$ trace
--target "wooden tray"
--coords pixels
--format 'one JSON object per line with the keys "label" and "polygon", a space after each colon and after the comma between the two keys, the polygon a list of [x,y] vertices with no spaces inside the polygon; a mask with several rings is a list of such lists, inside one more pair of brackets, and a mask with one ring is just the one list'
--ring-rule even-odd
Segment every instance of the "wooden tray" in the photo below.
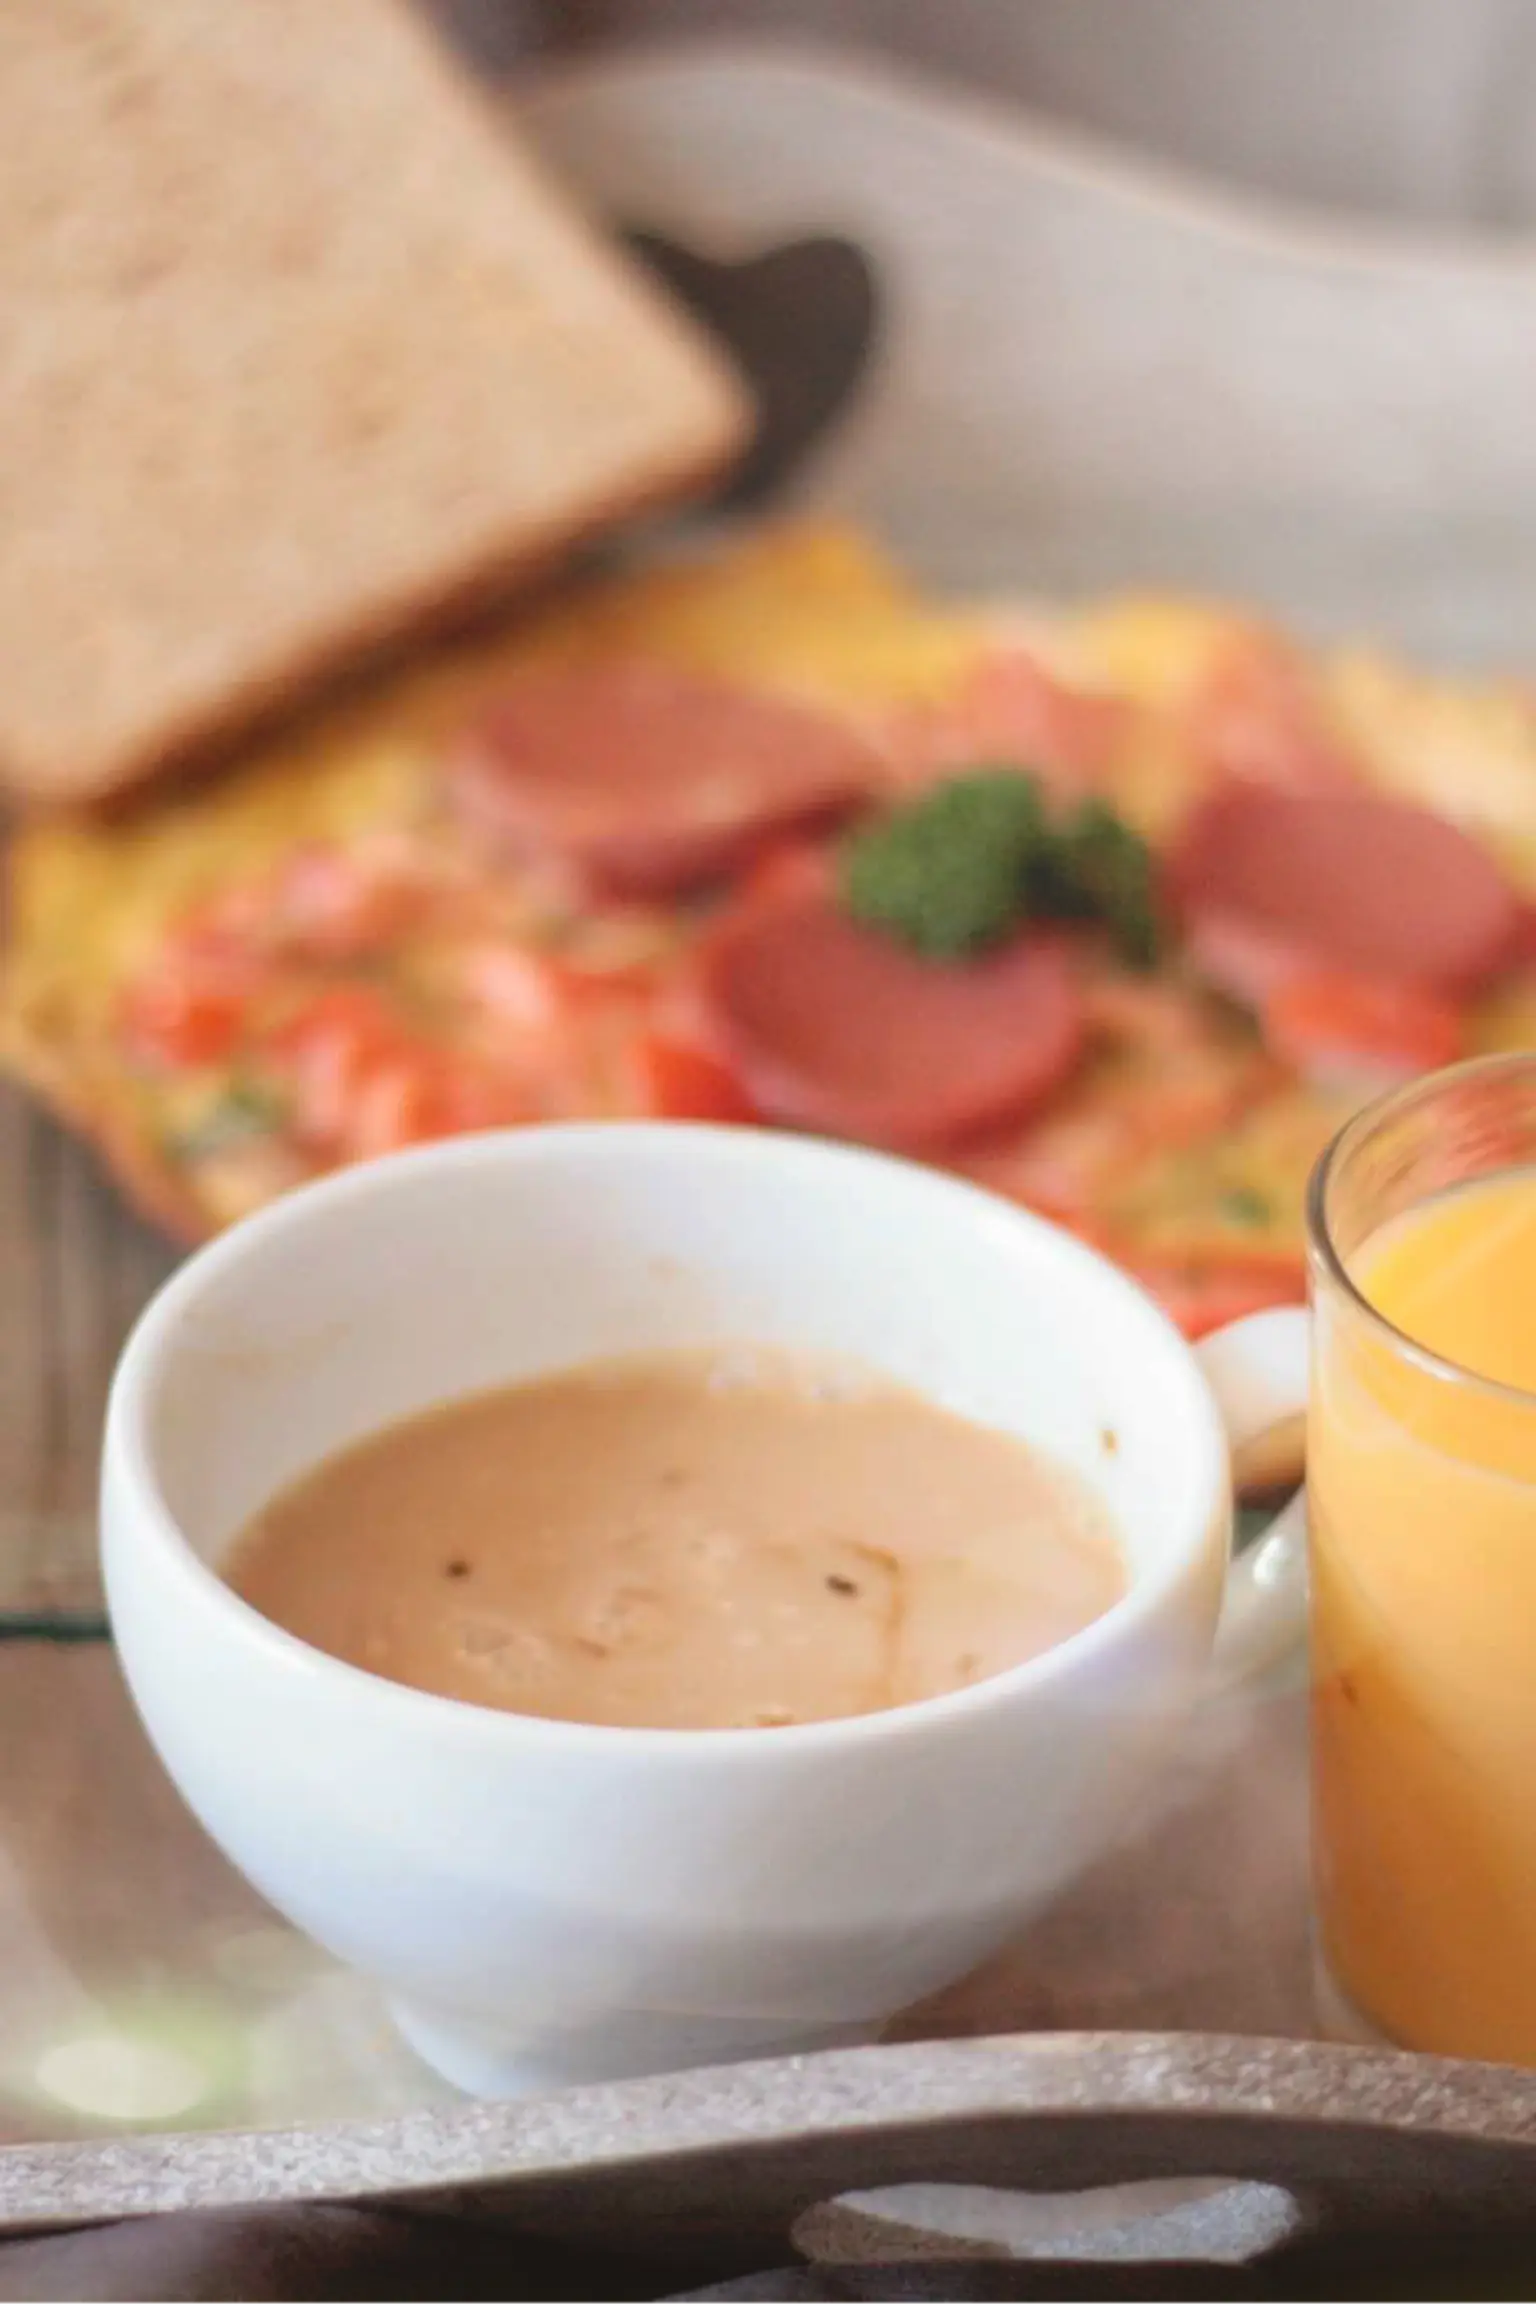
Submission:
{"label": "wooden tray", "polygon": [[[1129,1845],[1000,1962],[900,2027],[913,2046],[576,2095],[540,2109],[460,2111],[393,2039],[368,1991],[275,1925],[183,1814],[137,1731],[106,1648],[25,1637],[0,1646],[0,2138],[53,2144],[0,2162],[0,2202],[11,2216],[104,2215],[196,2197],[505,2193],[521,2215],[682,2215],[713,2231],[726,2198],[774,2226],[845,2184],[935,2173],[1055,2185],[1170,2171],[1335,2179],[1361,2203],[1437,2169],[1486,2205],[1526,2178],[1536,2082],[1256,2039],[1311,2033],[1301,1678],[1205,1709],[1161,1808]],[[1536,433],[1525,418],[1536,330],[1524,259],[1403,242],[1365,245],[1110,168],[979,107],[821,64],[718,51],[586,69],[549,84],[524,107],[537,138],[605,211],[732,264],[804,235],[844,235],[868,253],[882,288],[882,345],[862,398],[797,479],[797,491],[871,519],[931,579],[1027,593],[1149,579],[1241,589],[1306,624],[1363,627],[1445,656],[1536,658]],[[82,1633],[97,1620],[90,1522],[103,1391],[123,1330],[168,1261],[45,1122],[0,1097],[0,1312],[5,1340],[0,1578],[13,1632]],[[1020,2046],[921,2044],[1046,2028],[1087,2028],[1097,2037]],[[318,2136],[317,2124],[397,2115],[405,2126]],[[139,2146],[69,2144],[137,2128],[162,2131]],[[183,2131],[263,2128],[259,2146]]]}
{"label": "wooden tray", "polygon": [[864,2234],[815,2213],[849,2194],[956,2185],[1055,2196],[1197,2176],[1287,2188],[1307,2215],[1376,2220],[1452,2189],[1465,2216],[1514,2221],[1536,2172],[1536,2077],[1489,2067],[1346,2048],[1189,2035],[1063,2035],[854,2050],[565,2092],[517,2106],[484,2105],[288,2138],[217,2135],[155,2143],[37,2147],[0,2156],[0,2234],[187,2209],[230,2210],[311,2202],[393,2203],[430,2213],[512,2218],[524,2232],[567,2238],[584,2224],[616,2251],[686,2245],[759,2257],[802,2236],[824,2257],[876,2246],[888,2257],[920,2254],[919,2237],[941,2229],[932,2198],[863,2201]]}

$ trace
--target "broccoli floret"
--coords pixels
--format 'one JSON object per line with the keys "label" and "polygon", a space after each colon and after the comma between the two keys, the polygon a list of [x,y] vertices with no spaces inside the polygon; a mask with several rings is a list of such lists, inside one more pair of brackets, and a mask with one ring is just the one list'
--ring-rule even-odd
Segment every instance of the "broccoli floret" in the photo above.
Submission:
{"label": "broccoli floret", "polygon": [[839,860],[842,902],[853,918],[894,935],[928,958],[957,960],[968,957],[1003,939],[1018,924],[1037,856],[1050,839],[1036,780],[1020,770],[1002,767],[976,769],[947,781],[847,840]]}

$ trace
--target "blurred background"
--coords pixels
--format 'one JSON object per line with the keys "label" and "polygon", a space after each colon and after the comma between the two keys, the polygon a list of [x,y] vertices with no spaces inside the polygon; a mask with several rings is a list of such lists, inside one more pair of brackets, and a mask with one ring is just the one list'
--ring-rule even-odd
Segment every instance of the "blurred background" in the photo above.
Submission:
{"label": "blurred background", "polygon": [[503,75],[552,56],[714,34],[796,37],[883,52],[1156,157],[1266,193],[1388,219],[1518,233],[1536,226],[1536,0],[1202,0],[418,0],[458,45],[488,70]]}

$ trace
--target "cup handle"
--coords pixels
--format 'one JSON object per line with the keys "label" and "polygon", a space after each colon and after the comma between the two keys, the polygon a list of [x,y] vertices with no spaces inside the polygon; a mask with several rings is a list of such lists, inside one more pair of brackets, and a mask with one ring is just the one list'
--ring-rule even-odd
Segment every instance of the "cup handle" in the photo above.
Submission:
{"label": "cup handle", "polygon": [[[1305,1627],[1306,1577],[1305,1491],[1299,1491],[1263,1534],[1231,1563],[1214,1652],[1215,1673],[1224,1681],[1254,1677],[1277,1662],[1300,1639]],[[1310,1315],[1302,1308],[1283,1308],[1250,1315],[1205,1338],[1194,1349],[1225,1426],[1229,1445],[1235,1452],[1306,1409]]]}

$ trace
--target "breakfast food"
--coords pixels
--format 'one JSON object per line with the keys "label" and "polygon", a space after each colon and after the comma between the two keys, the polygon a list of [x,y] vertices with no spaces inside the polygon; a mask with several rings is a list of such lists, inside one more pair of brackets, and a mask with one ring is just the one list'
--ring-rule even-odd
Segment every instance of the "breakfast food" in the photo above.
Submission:
{"label": "breakfast food", "polygon": [[441,1695],[536,1715],[648,1728],[776,1727],[885,1709],[958,1690],[1040,1654],[1102,1615],[1125,1591],[1126,1567],[1103,1504],[1084,1480],[1009,1434],[968,1421],[885,1379],[811,1358],[738,1348],[728,1353],[668,1352],[609,1361],[453,1403],[390,1427],[331,1458],[265,1507],[237,1540],[224,1572],[241,1596],[306,1642],[365,1669]]}
{"label": "breakfast food", "polygon": [[330,1167],[449,1131],[545,1118],[661,1115],[806,1127],[918,1154],[1054,1216],[1132,1269],[1191,1333],[1303,1292],[1302,1187],[1316,1153],[1345,1115],[1384,1082],[1474,1051],[1536,1043],[1529,898],[1536,885],[1536,706],[1519,690],[1439,684],[1354,650],[1309,653],[1229,607],[1134,598],[1061,611],[927,601],[857,535],[811,526],[763,533],[718,557],[587,585],[249,758],[236,773],[102,821],[35,821],[16,840],[0,1039],[8,1063],[99,1145],[140,1203],[189,1240]]}
{"label": "breakfast food", "polygon": [[270,0],[255,8],[178,0],[53,0],[0,11],[0,284],[11,320],[0,355],[6,416],[0,451],[7,548],[0,562],[0,781],[27,800],[115,794],[163,765],[235,738],[357,658],[551,559],[574,539],[710,474],[746,440],[746,399],[702,333],[577,215],[457,74],[403,0]]}

